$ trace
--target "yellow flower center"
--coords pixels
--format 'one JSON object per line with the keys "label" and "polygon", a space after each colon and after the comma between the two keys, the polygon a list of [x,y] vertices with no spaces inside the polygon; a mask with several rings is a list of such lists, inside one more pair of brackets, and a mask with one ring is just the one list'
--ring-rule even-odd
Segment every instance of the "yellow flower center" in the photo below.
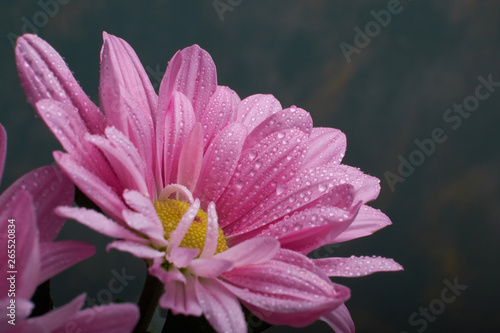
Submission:
{"label": "yellow flower center", "polygon": [[[161,201],[155,201],[154,206],[158,216],[163,225],[165,232],[165,239],[170,241],[170,233],[175,230],[180,220],[189,207],[189,203],[172,199],[168,199]],[[180,247],[196,248],[202,251],[205,243],[207,224],[207,213],[200,209],[197,214],[182,241],[181,242]],[[217,248],[215,253],[219,253],[228,249],[225,236],[221,228],[217,228],[219,233]]]}

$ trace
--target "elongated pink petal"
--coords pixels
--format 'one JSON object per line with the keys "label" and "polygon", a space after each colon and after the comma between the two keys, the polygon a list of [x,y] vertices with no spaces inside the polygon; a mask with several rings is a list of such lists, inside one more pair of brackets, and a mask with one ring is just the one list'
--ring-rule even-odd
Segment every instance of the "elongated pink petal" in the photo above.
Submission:
{"label": "elongated pink petal", "polygon": [[195,117],[193,109],[189,100],[181,92],[173,92],[169,103],[166,107],[164,117],[158,120],[163,122],[157,125],[157,158],[159,158],[159,166],[163,172],[163,184],[166,185],[177,182],[178,165],[181,151],[188,136],[191,132],[195,122]]}
{"label": "elongated pink petal", "polygon": [[200,252],[199,249],[179,247],[174,247],[167,256],[168,261],[172,263],[178,269],[187,267]]}
{"label": "elongated pink petal", "polygon": [[[162,266],[165,262],[165,257],[158,257],[153,259],[153,262],[148,269],[148,273],[156,277],[166,286],[172,281],[176,281],[186,283],[188,276],[185,276],[176,266],[171,266],[168,271]],[[187,260],[187,255],[193,255],[194,251],[190,251],[199,249],[177,248],[175,249],[180,249],[180,254],[177,259],[182,263],[182,261]],[[189,249],[185,252],[184,249]],[[174,250],[170,253],[175,252]]]}
{"label": "elongated pink petal", "polygon": [[236,120],[237,107],[240,102],[240,99],[236,93],[231,89],[225,86],[217,86],[217,89],[211,97],[205,111],[200,117],[200,121],[203,125],[204,133],[204,146],[206,149],[219,131],[232,121]]}
{"label": "elongated pink petal", "polygon": [[57,329],[63,326],[68,322],[76,315],[79,309],[83,306],[86,296],[86,294],[81,294],[70,302],[58,308],[54,309],[42,316],[34,317],[27,321],[45,328],[49,332],[53,332]]}
{"label": "elongated pink petal", "polygon": [[128,210],[123,210],[122,214],[125,221],[130,228],[139,232],[147,236],[148,239],[150,239],[152,244],[157,247],[161,247],[166,246],[167,242],[164,238],[164,231],[163,227],[159,226],[153,221],[145,215]]}
{"label": "elongated pink petal", "polygon": [[363,205],[354,220],[344,232],[338,236],[334,237],[328,239],[329,243],[339,243],[358,238],[370,235],[376,231],[381,229],[391,224],[390,219],[383,213],[379,210],[366,205]]}
{"label": "elongated pink petal", "polygon": [[216,254],[214,258],[221,259],[231,260],[234,264],[234,267],[241,267],[249,265],[265,263],[276,255],[280,247],[279,243],[276,239],[269,237],[256,237],[258,238],[253,238],[231,247],[226,251]]}
{"label": "elongated pink petal", "polygon": [[96,211],[84,208],[68,207],[58,207],[55,211],[58,215],[75,220],[98,232],[110,237],[115,238],[128,240],[142,243],[146,243],[149,241],[140,237],[131,231],[125,228],[112,220],[97,212]]}
{"label": "elongated pink petal", "polygon": [[25,299],[29,300],[36,288],[37,284],[37,276],[40,270],[40,255],[35,213],[30,195],[25,190],[19,190],[11,197],[0,206],[0,226],[3,230],[0,234],[0,244],[4,250],[0,254],[0,268],[7,276],[0,280],[0,288],[5,291],[9,290],[10,280],[7,279],[13,274],[16,283],[16,298]]}
{"label": "elongated pink petal", "polygon": [[194,199],[192,194],[184,185],[176,184],[170,184],[163,188],[159,195],[159,200],[165,200],[169,199],[170,195],[174,193],[183,197],[190,204],[194,202]]}
{"label": "elongated pink petal", "polygon": [[111,170],[104,157],[98,149],[90,143],[82,139],[88,132],[83,122],[78,116],[77,109],[70,105],[47,99],[44,99],[37,102],[36,107],[40,115],[62,145],[65,150],[76,160],[81,164],[86,166],[88,170],[97,175],[100,179],[113,188],[119,188],[115,174]]}
{"label": "elongated pink petal", "polygon": [[48,242],[40,243],[41,270],[38,276],[38,284],[42,283],[75,264],[95,254],[95,246],[86,243],[74,241],[60,241],[58,242]]}
{"label": "elongated pink petal", "polygon": [[134,304],[111,304],[90,308],[80,311],[71,318],[67,325],[61,327],[61,329],[70,327],[75,328],[75,332],[109,333],[119,333],[132,332],[139,319],[139,308]]}
{"label": "elongated pink petal", "polygon": [[263,139],[273,133],[293,128],[297,129],[307,134],[311,133],[313,125],[311,115],[306,111],[294,106],[275,113],[263,121],[249,133],[244,144],[243,149],[250,149]]}
{"label": "elongated pink petal", "polygon": [[188,267],[190,272],[197,276],[205,278],[215,278],[219,276],[219,275],[232,269],[233,265],[232,261],[223,259],[216,259],[212,258],[210,259],[198,259],[191,262]]}
{"label": "elongated pink petal", "polygon": [[99,206],[102,210],[108,214],[114,219],[121,220],[122,211],[127,208],[126,207],[121,199],[117,194],[117,191],[106,184],[97,176],[88,170],[72,158],[69,154],[65,154],[56,151],[54,154],[54,158],[59,165],[66,173],[76,186],[90,199]]}
{"label": "elongated pink petal", "polygon": [[1,181],[3,174],[4,167],[5,163],[7,146],[7,137],[6,132],[4,127],[0,124],[0,181]]}
{"label": "elongated pink petal", "polygon": [[40,241],[44,242],[54,240],[63,226],[65,219],[58,216],[53,212],[54,208],[59,205],[69,205],[73,202],[74,194],[74,187],[68,177],[56,166],[47,166],[36,169],[20,178],[8,188],[0,198],[0,207],[6,205],[9,200],[14,196],[16,192],[24,190],[28,192],[32,198],[37,218],[37,225],[39,232]]}
{"label": "elongated pink petal", "polygon": [[321,320],[325,321],[330,327],[334,329],[336,333],[355,333],[355,328],[354,323],[346,306],[342,304],[332,311],[322,316],[321,315]]}
{"label": "elongated pink petal", "polygon": [[243,99],[237,106],[237,121],[243,123],[247,127],[248,131],[251,131],[267,118],[278,111],[282,110],[282,107],[279,101],[272,95],[256,94]]}
{"label": "elongated pink petal", "polygon": [[200,207],[200,203],[199,199],[195,199],[194,203],[190,205],[190,206],[184,214],[178,224],[175,230],[170,233],[170,241],[167,248],[167,252],[170,252],[174,248],[179,246],[182,240],[187,232],[193,221]]}
{"label": "elongated pink petal", "polygon": [[[136,160],[132,150],[127,150],[121,145],[119,140],[110,140],[101,136],[95,135],[86,135],[84,139],[98,147],[105,156],[123,186],[127,189],[139,191],[145,195],[151,195],[148,186],[144,177],[145,171],[145,166],[140,167],[140,160]],[[120,141],[125,145],[132,143],[125,141]],[[111,130],[112,132],[112,128],[107,128],[106,131]],[[121,139],[126,140],[125,135]]]}
{"label": "elongated pink petal", "polygon": [[190,191],[194,191],[201,169],[203,158],[204,147],[203,146],[203,128],[201,123],[196,123],[186,140],[180,152],[177,179],[177,183],[185,186]]}
{"label": "elongated pink petal", "polygon": [[105,126],[105,120],[103,115],[94,103],[85,94],[59,54],[47,43],[36,35],[26,34],[17,39],[15,54],[16,52],[16,62],[21,83],[25,91],[28,98],[28,102],[34,106],[39,101],[46,98],[72,106],[78,110],[79,118],[81,118],[89,132],[94,134],[101,133]]}
{"label": "elongated pink petal", "polygon": [[258,205],[268,196],[275,191],[279,183],[285,183],[293,177],[301,165],[307,142],[307,136],[302,131],[295,129],[287,129],[268,136],[252,148],[243,152],[235,171],[224,192],[217,202],[217,208],[221,219],[220,224],[223,228]]}
{"label": "elongated pink petal", "polygon": [[200,316],[202,313],[202,309],[196,295],[195,286],[195,279],[191,276],[186,276],[186,283],[174,280],[165,285],[165,291],[159,301],[160,307],[171,310],[174,315],[182,314],[183,315]]}
{"label": "elongated pink petal", "polygon": [[228,235],[234,237],[262,227],[276,220],[290,216],[295,212],[308,207],[324,195],[337,192],[340,196],[340,200],[352,203],[352,197],[341,195],[345,190],[341,185],[348,183],[354,182],[358,188],[352,189],[352,193],[357,194],[360,188],[364,185],[363,180],[365,175],[359,171],[353,170],[351,175],[346,174],[345,166],[328,165],[313,169],[303,170],[287,183],[278,185],[275,192],[260,202],[258,206],[231,225],[232,229],[228,230]]}
{"label": "elongated pink petal", "polygon": [[331,128],[313,128],[308,141],[308,145],[309,149],[305,158],[304,159],[303,169],[311,168],[326,164],[340,164],[345,154],[346,146],[346,135],[339,130]]}
{"label": "elongated pink petal", "polygon": [[236,268],[222,275],[225,286],[253,313],[268,323],[277,325],[284,324],[292,326],[305,326],[317,320],[320,316],[341,304],[349,297],[350,293],[348,288],[331,283],[307,269],[274,260],[267,263]]}
{"label": "elongated pink petal", "polygon": [[163,227],[162,223],[159,219],[154,207],[151,201],[151,199],[136,191],[124,190],[123,197],[128,206],[148,218],[148,223],[152,225],[158,233],[163,233]]}
{"label": "elongated pink petal", "polygon": [[365,276],[376,272],[391,271],[396,271],[403,270],[403,267],[392,259],[372,256],[373,257],[358,257],[352,256],[348,258],[333,258],[315,259],[314,261],[315,265],[325,272],[329,276],[352,277],[356,277]]}
{"label": "elongated pink petal", "polygon": [[155,116],[158,98],[150,81],[147,74],[135,52],[129,44],[122,39],[107,33],[103,32],[104,43],[101,52],[101,89],[105,89],[106,85],[112,83],[105,79],[110,76],[114,78],[114,83],[123,86],[131,95],[140,107],[145,117],[150,118]]}
{"label": "elongated pink petal", "polygon": [[130,253],[139,258],[148,259],[152,259],[164,256],[164,252],[156,250],[149,246],[135,242],[131,241],[115,241],[107,245],[106,249],[109,251],[111,249],[115,249],[126,252]]}
{"label": "elongated pink petal", "polygon": [[184,94],[189,100],[193,106],[194,112],[199,122],[209,102],[210,98],[216,90],[217,86],[217,78],[215,65],[210,55],[204,50],[197,45],[194,45],[177,52],[170,61],[160,87],[160,98],[168,98],[173,91],[178,91]]}
{"label": "elongated pink petal", "polygon": [[244,126],[238,123],[232,123],[224,128],[214,139],[205,153],[199,178],[196,188],[193,195],[200,198],[205,207],[211,201],[216,202],[219,197],[222,193],[229,182],[238,162],[243,144],[246,134],[246,130]]}
{"label": "elongated pink petal", "polygon": [[[274,225],[269,230],[274,230],[281,227],[281,235],[276,233],[275,236],[280,242],[282,248],[286,248],[306,254],[324,244],[324,240],[330,235],[339,235],[351,224],[355,217],[358,210],[359,206],[355,206],[352,211],[348,211],[334,207],[328,207],[316,209],[311,209],[297,213],[288,219],[284,219]],[[288,229],[288,232],[283,232],[284,227]]]}
{"label": "elongated pink petal", "polygon": [[[125,134],[137,149],[146,166],[145,175],[148,184],[153,182],[153,153],[155,145],[153,141],[154,135],[154,125],[149,103],[155,103],[154,108],[156,108],[156,96],[140,63],[132,49],[123,41],[105,34],[105,41],[101,54],[101,66],[100,89],[99,89],[101,105],[106,115],[108,125],[114,126],[120,131]],[[142,85],[141,80],[146,80],[148,84]],[[139,67],[143,73],[139,73]]]}
{"label": "elongated pink petal", "polygon": [[219,234],[218,229],[218,220],[214,202],[210,202],[208,206],[207,213],[207,227],[204,246],[199,258],[205,259],[203,258],[211,258],[214,254],[216,250],[218,241]]}
{"label": "elongated pink petal", "polygon": [[207,320],[214,329],[218,332],[246,332],[247,326],[240,304],[234,295],[224,287],[215,279],[199,280],[195,282],[196,293],[204,315]]}

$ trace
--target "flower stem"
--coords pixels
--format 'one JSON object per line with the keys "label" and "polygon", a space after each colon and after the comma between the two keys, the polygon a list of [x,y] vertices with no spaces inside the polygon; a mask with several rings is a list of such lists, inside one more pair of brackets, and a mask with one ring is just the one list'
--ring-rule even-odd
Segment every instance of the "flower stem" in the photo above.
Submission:
{"label": "flower stem", "polygon": [[158,304],[158,302],[163,290],[163,286],[161,282],[155,277],[149,274],[147,274],[146,280],[144,284],[143,290],[140,298],[138,304],[140,311],[140,318],[138,323],[135,328],[134,333],[142,333],[147,332],[147,330],[153,317],[155,311]]}

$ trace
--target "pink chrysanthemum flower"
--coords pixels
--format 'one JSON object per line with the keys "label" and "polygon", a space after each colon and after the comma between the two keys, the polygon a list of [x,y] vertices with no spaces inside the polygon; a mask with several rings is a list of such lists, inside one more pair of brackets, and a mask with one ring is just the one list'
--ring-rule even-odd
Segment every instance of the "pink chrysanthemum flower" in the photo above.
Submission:
{"label": "pink chrysanthemum flower", "polygon": [[215,65],[207,52],[195,45],[177,52],[169,63],[157,96],[134,50],[123,40],[105,33],[101,52],[100,109],[91,102],[79,86],[61,58],[46,42],[33,35],[25,35],[18,40],[16,50],[18,71],[28,98],[67,151],[54,153],[55,160],[79,188],[113,220],[93,211],[80,208],[62,207],[57,211],[117,240],[108,246],[129,252],[150,262],[149,272],[163,282],[165,290],[159,304],[177,313],[199,316],[203,314],[217,331],[244,331],[246,327],[238,300],[267,323],[303,326],[321,318],[338,330],[349,331],[354,329],[348,312],[343,303],[349,298],[349,290],[330,281],[328,276],[349,275],[343,267],[352,268],[353,275],[358,276],[384,270],[400,270],[401,266],[388,258],[332,258],[315,262],[304,255],[323,245],[367,235],[391,223],[385,215],[364,204],[378,197],[379,181],[354,168],[340,164],[345,151],[345,135],[337,129],[314,128],[309,113],[297,107],[283,108],[272,95],[254,95],[242,100],[228,87],[217,85]]}
{"label": "pink chrysanthemum flower", "polygon": [[[27,174],[10,186],[0,197],[0,248],[0,270],[8,276],[0,280],[0,288],[2,292],[0,303],[2,309],[7,312],[0,324],[0,332],[59,332],[68,328],[89,332],[120,332],[132,331],[138,319],[138,311],[136,305],[128,304],[103,306],[80,311],[85,299],[85,293],[79,296],[69,303],[40,316],[29,318],[34,306],[30,299],[38,286],[65,269],[94,254],[94,247],[85,243],[74,241],[54,241],[64,223],[65,219],[53,214],[54,208],[62,204],[71,204],[73,197],[74,188],[69,179],[56,167],[42,167]],[[0,180],[3,172],[6,148],[6,136],[4,128],[0,124]]]}

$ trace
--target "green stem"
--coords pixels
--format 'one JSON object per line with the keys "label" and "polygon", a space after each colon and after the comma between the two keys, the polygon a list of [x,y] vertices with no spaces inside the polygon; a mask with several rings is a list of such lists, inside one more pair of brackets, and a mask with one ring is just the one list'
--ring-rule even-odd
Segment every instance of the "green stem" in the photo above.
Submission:
{"label": "green stem", "polygon": [[155,311],[158,304],[158,302],[163,290],[163,286],[161,282],[155,277],[149,274],[148,274],[145,282],[141,296],[139,300],[138,304],[140,311],[140,318],[138,323],[135,328],[134,333],[142,333],[147,332],[147,330],[153,317]]}

